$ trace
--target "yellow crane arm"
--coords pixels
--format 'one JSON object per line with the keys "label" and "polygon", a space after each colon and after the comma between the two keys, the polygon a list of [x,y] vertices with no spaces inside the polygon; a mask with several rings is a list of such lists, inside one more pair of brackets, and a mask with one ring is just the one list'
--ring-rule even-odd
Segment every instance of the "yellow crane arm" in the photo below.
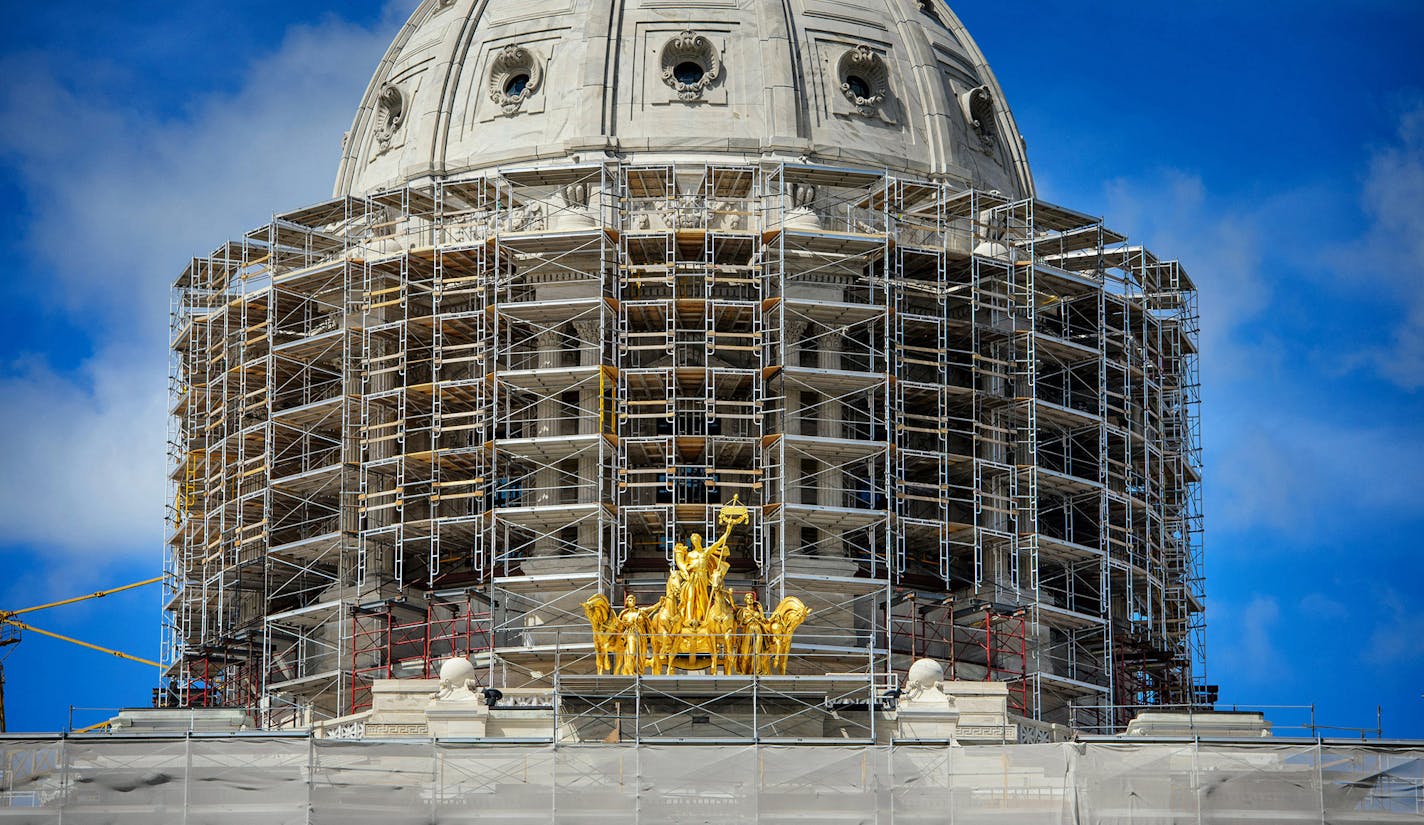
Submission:
{"label": "yellow crane arm", "polygon": [[10,618],[3,618],[3,622],[15,627],[68,642],[100,652],[107,653],[119,658],[152,666],[160,669],[164,666],[157,662],[114,650],[109,649],[53,632],[41,629]]}
{"label": "yellow crane arm", "polygon": [[163,581],[164,576],[158,576],[149,579],[80,596],[12,611],[0,611],[0,618],[6,618],[22,614],[78,602],[90,599],[103,597],[107,595]]}
{"label": "yellow crane arm", "polygon": [[81,734],[93,731],[110,724],[114,720],[108,719],[88,726],[87,726],[70,731],[71,734]]}

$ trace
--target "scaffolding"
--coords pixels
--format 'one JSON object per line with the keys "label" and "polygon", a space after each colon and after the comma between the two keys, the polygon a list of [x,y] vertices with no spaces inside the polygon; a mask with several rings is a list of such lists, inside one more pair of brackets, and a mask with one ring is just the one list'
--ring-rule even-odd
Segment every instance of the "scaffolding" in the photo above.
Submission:
{"label": "scaffolding", "polygon": [[895,599],[896,606],[906,605],[890,613],[891,652],[914,660],[925,656],[944,662],[946,678],[959,681],[993,681],[1006,683],[1008,690],[1008,708],[1023,717],[1029,714],[1028,609],[979,601],[957,606],[951,597],[898,590]]}
{"label": "scaffolding", "polygon": [[445,593],[430,593],[422,606],[402,600],[389,599],[358,605],[353,613],[350,714],[372,707],[372,688],[375,681],[383,679],[430,679],[438,676],[440,663],[449,658],[477,656],[492,649],[490,614],[469,592],[464,590]]}
{"label": "scaffolding", "polygon": [[813,611],[795,637],[790,675],[902,672],[915,656],[935,655],[961,678],[1006,680],[1025,716],[1063,721],[1076,709],[1197,701],[1204,691],[1197,299],[1190,277],[1089,216],[1051,204],[869,170],[788,163],[606,163],[493,170],[473,177],[428,181],[289,213],[193,262],[174,284],[166,660],[171,704],[261,706],[271,728],[359,711],[374,679],[429,675],[439,656],[469,654],[489,686],[550,685],[553,660],[566,675],[592,672],[592,642],[580,605],[590,594],[656,600],[676,541],[715,531],[716,508],[736,494],[752,514],[748,530],[733,541],[727,585],[769,604],[795,594]]}

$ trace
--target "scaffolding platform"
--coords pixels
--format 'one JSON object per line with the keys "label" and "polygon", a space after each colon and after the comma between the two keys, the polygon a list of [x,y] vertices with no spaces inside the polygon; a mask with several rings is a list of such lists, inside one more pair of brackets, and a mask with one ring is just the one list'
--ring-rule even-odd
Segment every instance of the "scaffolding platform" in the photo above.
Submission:
{"label": "scaffolding platform", "polygon": [[634,676],[568,674],[558,676],[555,689],[560,709],[560,726],[577,741],[756,742],[876,742],[877,712],[894,706],[893,676],[866,674],[793,675],[785,676],[700,675]]}

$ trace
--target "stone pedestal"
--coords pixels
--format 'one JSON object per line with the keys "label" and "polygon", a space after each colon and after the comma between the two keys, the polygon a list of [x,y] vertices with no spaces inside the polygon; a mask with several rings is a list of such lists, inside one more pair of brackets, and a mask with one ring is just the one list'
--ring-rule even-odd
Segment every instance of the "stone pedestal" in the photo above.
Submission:
{"label": "stone pedestal", "polygon": [[949,699],[941,694],[939,701],[927,702],[914,702],[901,705],[897,710],[896,738],[900,740],[928,740],[956,742],[958,725],[960,714]]}
{"label": "stone pedestal", "polygon": [[1142,711],[1130,722],[1125,732],[1126,736],[1154,736],[1220,738],[1250,738],[1271,737],[1273,725],[1259,712],[1226,712],[1204,711],[1182,712],[1160,711]]}
{"label": "stone pedestal", "polygon": [[783,223],[784,228],[790,230],[819,231],[823,228],[819,216],[811,209],[807,207],[795,207],[786,212]]}
{"label": "stone pedestal", "polygon": [[919,659],[912,665],[907,675],[905,690],[896,708],[895,738],[901,740],[930,740],[956,743],[960,712],[953,699],[941,690],[943,670],[939,663],[930,659]]}
{"label": "stone pedestal", "polygon": [[374,681],[372,685],[372,706],[370,715],[365,722],[364,735],[368,737],[423,737],[427,735],[425,708],[433,692],[434,681],[425,679],[391,679]]}
{"label": "stone pedestal", "polygon": [[483,738],[486,734],[489,711],[485,695],[478,691],[478,685],[472,678],[476,672],[468,660],[456,657],[445,661],[440,669],[440,690],[425,705],[424,712],[429,735],[435,738]]}
{"label": "stone pedestal", "polygon": [[458,700],[432,700],[425,710],[429,735],[435,738],[484,738],[486,734],[489,718],[489,708],[483,701]]}
{"label": "stone pedestal", "polygon": [[566,232],[587,230],[599,226],[597,216],[586,206],[571,206],[554,212],[548,216],[547,227],[550,231]]}
{"label": "stone pedestal", "polygon": [[1008,687],[1006,683],[991,681],[948,681],[941,684],[943,691],[952,699],[960,714],[957,732],[957,737],[961,743],[1016,743],[1018,738],[1018,726],[1010,721],[1008,710]]}

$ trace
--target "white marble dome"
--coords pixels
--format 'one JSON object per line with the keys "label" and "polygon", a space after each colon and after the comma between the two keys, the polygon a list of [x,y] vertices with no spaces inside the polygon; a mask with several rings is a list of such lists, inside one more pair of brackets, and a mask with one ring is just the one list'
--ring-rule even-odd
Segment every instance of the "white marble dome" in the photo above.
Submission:
{"label": "white marble dome", "polygon": [[372,78],[343,149],[335,194],[372,192],[428,177],[450,176],[496,166],[525,166],[608,157],[742,162],[763,157],[905,172],[1018,196],[1032,194],[1032,180],[1021,137],[985,58],[952,11],[940,0],[702,0],[693,4],[680,0],[424,0],[395,39]]}

